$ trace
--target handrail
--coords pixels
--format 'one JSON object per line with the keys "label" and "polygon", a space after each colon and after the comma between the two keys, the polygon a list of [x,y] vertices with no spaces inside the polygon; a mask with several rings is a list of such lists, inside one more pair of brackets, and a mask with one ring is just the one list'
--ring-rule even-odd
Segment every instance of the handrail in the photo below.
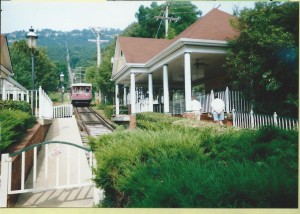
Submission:
{"label": "handrail", "polygon": [[69,145],[76,147],[77,147],[86,151],[90,152],[93,151],[89,148],[83,147],[73,143],[61,141],[47,141],[37,144],[29,146],[17,152],[10,154],[9,157],[13,157],[17,155],[23,153],[21,152],[27,151],[35,147],[36,147],[42,146],[48,144],[53,144],[57,143]]}

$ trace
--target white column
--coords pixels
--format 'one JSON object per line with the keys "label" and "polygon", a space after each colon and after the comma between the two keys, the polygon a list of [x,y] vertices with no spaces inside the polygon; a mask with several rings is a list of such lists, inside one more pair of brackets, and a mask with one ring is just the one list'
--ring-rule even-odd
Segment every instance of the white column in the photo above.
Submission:
{"label": "white column", "polygon": [[164,65],[163,68],[163,86],[164,102],[164,113],[169,113],[169,94],[168,77],[168,65]]}
{"label": "white column", "polygon": [[116,115],[119,115],[119,94],[118,96],[119,92],[119,88],[118,84],[115,84],[115,93],[116,107]]}
{"label": "white column", "polygon": [[229,89],[230,88],[226,87],[225,96],[226,110],[226,111],[228,114],[230,110],[229,109]]}
{"label": "white column", "polygon": [[26,102],[29,103],[29,91],[27,89],[26,94]]}
{"label": "white column", "polygon": [[131,114],[136,114],[135,100],[136,100],[135,84],[135,74],[133,73],[131,73],[131,77],[130,92],[131,110]]}
{"label": "white column", "polygon": [[6,93],[6,82],[3,78],[2,80],[2,100],[6,100],[6,96],[7,98]]}
{"label": "white column", "polygon": [[21,91],[21,101],[24,101],[24,91]]}
{"label": "white column", "polygon": [[17,88],[13,87],[13,100],[16,101],[17,101]]}
{"label": "white column", "polygon": [[184,67],[185,85],[185,98],[186,112],[191,111],[191,64],[190,53],[185,53],[184,58]]}
{"label": "white column", "polygon": [[152,73],[149,73],[148,76],[148,84],[149,100],[149,111],[152,112],[153,112],[153,77]]}
{"label": "white column", "polygon": [[127,89],[125,85],[123,89],[124,90],[123,99],[123,103],[125,107],[127,104]]}

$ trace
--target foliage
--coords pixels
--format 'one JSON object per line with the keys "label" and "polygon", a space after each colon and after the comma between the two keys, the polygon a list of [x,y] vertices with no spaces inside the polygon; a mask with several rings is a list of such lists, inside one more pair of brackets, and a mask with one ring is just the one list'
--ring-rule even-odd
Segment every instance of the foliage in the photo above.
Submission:
{"label": "foliage", "polygon": [[7,148],[10,144],[14,143],[21,139],[24,133],[25,133],[28,128],[32,127],[34,121],[31,116],[31,115],[27,113],[20,110],[1,109],[0,112],[0,127],[1,125],[0,134],[0,140],[1,142],[0,147],[0,151],[2,151]]}
{"label": "foliage", "polygon": [[299,66],[298,62],[299,54],[299,2],[287,2],[283,3],[275,2],[268,3],[264,2],[255,3],[255,9],[245,9],[239,12],[239,16],[237,21],[232,25],[240,31],[240,36],[229,42],[229,54],[226,61],[226,67],[229,72],[229,80],[233,86],[242,90],[247,97],[253,100],[254,110],[261,113],[274,112],[284,115],[296,117],[298,114],[298,74]]}
{"label": "foliage", "polygon": [[[151,7],[140,6],[139,11],[135,14],[138,21],[138,25],[135,24],[131,26],[131,32],[130,36],[138,37],[153,38],[165,38],[165,22],[155,18],[157,16],[163,16],[165,10],[166,4],[158,5],[155,1],[149,6]],[[202,14],[202,12],[197,10],[197,7],[188,1],[176,1],[171,3],[169,7],[169,17],[178,18],[180,19],[175,23],[174,21],[170,23],[169,27],[168,38],[172,38],[177,35],[198,19],[196,18]],[[129,33],[128,29],[125,33]]]}
{"label": "foliage", "polygon": [[32,111],[31,106],[29,103],[22,101],[5,100],[1,100],[0,103],[0,110],[3,109],[20,110],[29,114],[31,114]]}
{"label": "foliage", "polygon": [[114,106],[112,105],[107,104],[103,103],[100,103],[97,107],[98,110],[103,110],[104,114],[106,118],[111,118],[111,117],[114,113]]}
{"label": "foliage", "polygon": [[297,207],[298,163],[298,132],[294,131],[279,130],[273,127],[266,127],[260,130],[242,130],[200,121],[194,121],[186,119],[169,117],[162,114],[152,113],[137,114],[137,127],[143,127],[132,131],[125,130],[116,132],[91,139],[90,144],[96,154],[97,164],[95,181],[97,186],[105,189],[105,199],[101,206],[106,207],[176,207],[197,208],[258,207],[274,208],[279,207]]}
{"label": "foliage", "polygon": [[[28,89],[32,89],[32,72],[31,51],[27,45],[25,39],[20,41],[14,42],[10,49],[12,63],[14,66],[14,79],[26,88]],[[45,49],[39,46],[34,52],[34,61],[35,89],[37,89],[41,85],[45,91],[51,91],[55,90],[58,84],[59,75],[55,73],[55,65],[48,57]]]}
{"label": "foliage", "polygon": [[104,112],[104,113],[107,118],[111,118],[112,114],[113,116],[114,106],[108,105],[106,107],[105,105]]}

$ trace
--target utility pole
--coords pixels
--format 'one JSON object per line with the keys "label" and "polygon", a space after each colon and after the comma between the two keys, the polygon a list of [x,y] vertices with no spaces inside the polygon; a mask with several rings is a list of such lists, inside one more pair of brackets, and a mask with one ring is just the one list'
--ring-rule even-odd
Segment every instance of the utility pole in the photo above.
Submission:
{"label": "utility pole", "polygon": [[156,16],[154,17],[158,20],[159,19],[165,20],[165,37],[167,38],[168,36],[169,20],[172,21],[178,22],[177,21],[180,19],[178,18],[168,17],[169,13],[169,8],[171,4],[172,3],[167,3],[165,10],[164,16]]}
{"label": "utility pole", "polygon": [[92,39],[87,40],[91,42],[96,42],[97,46],[97,67],[99,67],[101,63],[101,51],[100,44],[106,42],[108,42],[108,40],[100,40],[100,31],[104,29],[105,28],[95,27],[91,27],[90,30],[92,31],[96,38],[96,40]]}
{"label": "utility pole", "polygon": [[[97,66],[99,69],[101,62],[101,53],[100,44],[104,42],[108,42],[108,40],[100,40],[100,31],[104,29],[105,28],[96,27],[92,27],[89,29],[93,32],[94,36],[98,39],[94,40],[90,39],[87,41],[96,42],[97,46]],[[101,91],[99,88],[99,91],[98,96],[95,92],[95,96],[98,97],[99,101],[101,102],[102,97],[101,95]],[[97,100],[97,98],[95,99]],[[97,101],[95,102],[97,103]]]}

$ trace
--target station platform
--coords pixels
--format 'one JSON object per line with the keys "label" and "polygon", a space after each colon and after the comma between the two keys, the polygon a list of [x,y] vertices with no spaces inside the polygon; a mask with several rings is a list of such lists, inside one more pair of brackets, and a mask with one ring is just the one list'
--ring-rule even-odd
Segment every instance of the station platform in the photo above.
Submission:
{"label": "station platform", "polygon": [[[98,197],[102,194],[92,185],[88,186],[60,189],[51,188],[52,190],[20,194],[15,207],[93,207],[94,203],[94,195]],[[36,186],[41,186],[47,184],[48,187],[57,185],[57,180],[59,180],[59,184],[62,185],[67,182],[66,174],[67,170],[67,157],[66,153],[69,153],[67,145],[59,144],[59,148],[56,144],[49,144],[48,155],[45,156],[45,146],[42,147],[37,157],[37,175]],[[46,136],[45,141],[61,141],[68,142],[82,146],[83,146],[80,134],[75,117],[74,116],[70,118],[60,118],[54,119]],[[76,183],[79,179],[83,181],[90,180],[91,173],[91,168],[88,163],[87,157],[83,154],[78,157],[76,147],[73,147],[70,153],[69,160],[68,158],[71,168],[69,164],[69,171],[71,174],[68,179],[71,184],[75,182]],[[25,183],[25,189],[33,187],[33,171],[32,169]],[[59,149],[59,173],[57,173],[56,163],[57,165],[57,158],[50,156],[57,156],[52,152],[57,150]],[[49,172],[45,172],[45,164],[47,167]],[[45,178],[45,173],[48,175],[48,180]],[[46,156],[48,160],[47,165],[45,162]],[[76,163],[80,162],[80,167]],[[80,173],[76,171],[80,168]],[[60,177],[58,179],[56,174]]]}

